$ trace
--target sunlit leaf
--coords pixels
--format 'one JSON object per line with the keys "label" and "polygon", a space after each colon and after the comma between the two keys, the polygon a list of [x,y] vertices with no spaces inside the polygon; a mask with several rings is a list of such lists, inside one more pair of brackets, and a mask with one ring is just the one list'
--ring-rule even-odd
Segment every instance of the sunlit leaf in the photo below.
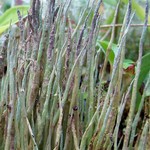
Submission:
{"label": "sunlit leaf", "polygon": [[[117,55],[118,50],[118,46],[116,44],[112,43],[111,52],[110,50],[109,59],[108,57],[110,64],[113,64],[115,56]],[[105,53],[107,49],[109,42],[107,41],[99,41],[98,43],[97,41],[97,46],[102,48],[102,51]],[[133,61],[129,59],[125,59],[123,63],[123,68],[126,69],[135,63],[133,62],[135,61]]]}
{"label": "sunlit leaf", "polygon": [[[118,48],[116,44],[112,43],[111,52],[110,50],[109,58],[108,58],[110,63],[113,64],[116,53],[117,55],[118,49]],[[107,41],[98,41],[97,44],[97,46],[101,48],[104,53],[106,52],[109,42]]]}
{"label": "sunlit leaf", "polygon": [[2,15],[0,17],[0,34],[4,32],[5,30],[9,28],[10,24],[10,23],[12,24],[14,24],[19,21],[18,20],[17,10],[19,10],[24,18],[25,17],[27,16],[27,12],[29,8],[29,6],[27,5],[23,5],[19,6],[16,6],[9,9]]}
{"label": "sunlit leaf", "polygon": [[0,26],[0,34],[2,34],[5,30],[9,28],[9,25],[3,25],[5,26]]}

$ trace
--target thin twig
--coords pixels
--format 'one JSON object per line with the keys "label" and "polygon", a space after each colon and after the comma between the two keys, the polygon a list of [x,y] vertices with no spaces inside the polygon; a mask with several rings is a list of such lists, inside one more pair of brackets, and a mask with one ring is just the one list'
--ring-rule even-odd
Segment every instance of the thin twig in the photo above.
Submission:
{"label": "thin twig", "polygon": [[[101,25],[100,28],[109,28],[114,26],[117,27],[122,27],[124,25],[122,24],[118,24],[112,25],[114,24],[110,24],[106,25]],[[130,27],[143,27],[145,25],[143,24],[131,24]],[[147,27],[150,27],[150,24],[148,24]]]}

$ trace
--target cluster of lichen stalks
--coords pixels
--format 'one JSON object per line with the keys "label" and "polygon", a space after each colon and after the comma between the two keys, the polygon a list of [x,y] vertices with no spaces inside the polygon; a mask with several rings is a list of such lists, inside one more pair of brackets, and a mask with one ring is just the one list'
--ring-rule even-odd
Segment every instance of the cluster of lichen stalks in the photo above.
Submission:
{"label": "cluster of lichen stalks", "polygon": [[[126,38],[134,13],[131,12],[131,0],[129,2],[118,42],[118,53],[115,59],[111,74],[111,79],[107,90],[103,89],[102,83],[104,79],[109,54],[114,37],[116,16],[120,2],[120,0],[117,5],[112,30],[112,34],[108,48],[105,57],[103,67],[100,72],[98,69],[101,50],[96,50],[95,46],[97,38],[100,32],[101,16],[98,11],[101,4],[101,0],[96,5],[93,3],[91,7],[87,5],[83,11],[77,25],[72,25],[68,15],[71,0],[69,0],[64,4],[57,6],[55,4],[55,0],[49,0],[46,9],[46,16],[42,19],[40,0],[33,0],[32,5],[27,18],[23,18],[18,10],[19,21],[17,25],[11,26],[7,34],[4,35],[5,39],[1,47],[0,64],[1,81],[0,94],[0,149],[11,150],[9,149],[24,150],[30,150],[35,149],[44,150],[59,149],[70,150],[74,149],[79,150],[119,149],[121,148],[125,150],[132,147],[140,149],[150,149],[148,142],[150,138],[149,119],[144,117],[139,129],[138,124],[145,97],[144,91],[138,111],[135,114],[135,108],[137,85],[138,78],[140,70],[141,61],[145,31],[146,33],[148,10],[148,0],[146,4],[146,18],[139,46],[139,56],[134,79],[125,91],[121,90],[123,82],[122,78],[123,74],[122,68],[125,52]],[[128,115],[121,119],[124,115],[124,111],[128,99],[130,106]],[[89,25],[89,17],[93,12],[95,5],[96,6],[93,17],[92,23]]]}

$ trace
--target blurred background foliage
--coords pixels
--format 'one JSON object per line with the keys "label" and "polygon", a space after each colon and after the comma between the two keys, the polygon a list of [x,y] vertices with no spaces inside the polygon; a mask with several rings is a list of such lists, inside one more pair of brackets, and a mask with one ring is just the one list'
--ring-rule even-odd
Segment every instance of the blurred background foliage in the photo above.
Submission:
{"label": "blurred background foliage", "polygon": [[0,15],[1,15],[8,9],[16,5],[26,5],[30,3],[30,0],[0,0]]}
{"label": "blurred background foliage", "polygon": [[[130,31],[128,35],[127,42],[126,53],[126,57],[135,61],[136,60],[137,60],[138,55],[139,43],[140,35],[141,37],[142,26],[135,27],[135,26],[130,28]],[[118,0],[103,0],[103,7],[101,11],[103,11],[103,20],[102,24],[106,25],[112,23],[116,6]],[[144,19],[144,8],[145,0],[133,0],[133,8],[135,12],[135,15],[132,24],[142,24]],[[74,20],[78,20],[80,15],[79,16],[79,12],[81,12],[87,3],[87,1],[85,0],[74,0],[72,4],[72,16]],[[117,18],[116,24],[121,24],[123,21],[124,16],[127,6],[127,4],[128,0],[122,0]],[[150,52],[150,27],[149,25],[148,29],[147,37],[145,38],[144,55]],[[116,42],[118,38],[119,36],[120,30],[121,28],[116,26],[115,39],[114,41]],[[100,30],[100,36],[103,37],[103,36],[109,29],[110,28],[105,28]],[[109,41],[111,33],[111,31],[106,38],[105,40]],[[150,25],[150,15],[149,17],[149,23]],[[118,43],[114,43],[116,44]],[[91,17],[92,19],[92,16]]]}
{"label": "blurred background foliage", "polygon": [[[128,33],[126,52],[126,57],[135,61],[136,60],[137,60],[138,55],[139,43],[140,35],[141,37],[142,26],[137,26],[139,27],[131,27],[130,30],[129,35]],[[118,0],[103,0],[103,7],[101,11],[103,12],[103,20],[102,24],[107,25],[107,24],[111,24],[113,20],[114,14]],[[145,0],[134,0],[132,1],[133,5],[133,9],[135,10],[135,15],[132,24],[139,24],[143,23],[144,17],[144,8]],[[80,14],[83,10],[87,3],[87,0],[74,0],[72,3],[72,8],[71,15],[74,20],[78,20],[80,16]],[[124,16],[127,6],[128,0],[122,0],[117,18],[116,24],[121,24],[123,21]],[[148,32],[147,37],[145,38],[144,55],[150,52],[150,26],[147,28],[149,29]],[[116,26],[115,39],[114,41],[116,42],[118,38],[119,36],[120,30],[121,28]],[[104,37],[103,36],[109,29],[110,28],[105,28],[100,30],[100,37]],[[109,41],[111,36],[111,31],[106,38],[105,40]],[[149,25],[150,23],[150,15],[149,17]],[[91,4],[92,2],[92,0],[91,0]],[[116,44],[118,43],[114,43]],[[92,19],[92,16],[91,17]]]}
{"label": "blurred background foliage", "polygon": [[[128,35],[127,41],[126,54],[126,58],[131,59],[134,61],[137,60],[138,54],[138,48],[140,36],[141,34],[142,26],[135,27],[135,26],[130,28],[130,31]],[[100,11],[103,12],[103,20],[102,25],[107,25],[111,24],[114,16],[114,13],[118,0],[103,0],[103,9],[102,7]],[[80,15],[86,6],[88,2],[88,0],[73,0],[72,3],[70,11],[70,20],[76,24],[79,19]],[[145,0],[132,0],[132,4],[134,11],[135,9],[135,15],[132,24],[139,24],[143,23],[144,17],[144,8]],[[0,15],[1,15],[8,9],[16,5],[23,5],[30,4],[30,0],[0,0]],[[127,4],[128,0],[122,0],[117,18],[116,24],[121,24],[123,21],[124,16],[127,6]],[[145,40],[144,51],[144,55],[150,52],[150,26],[147,28],[149,29],[148,32],[147,36]],[[101,39],[107,32],[110,28],[102,28],[99,35],[101,41]],[[116,27],[115,38],[114,43],[117,44],[116,42],[119,36],[120,30],[121,29],[120,27]],[[111,31],[104,40],[109,41],[111,33]],[[57,0],[58,3],[64,2],[66,0]],[[92,1],[94,0],[90,0],[90,6],[92,5]],[[47,0],[41,0],[43,3]],[[92,21],[92,14],[91,16],[90,15]],[[149,20],[149,24],[150,24],[150,18]]]}

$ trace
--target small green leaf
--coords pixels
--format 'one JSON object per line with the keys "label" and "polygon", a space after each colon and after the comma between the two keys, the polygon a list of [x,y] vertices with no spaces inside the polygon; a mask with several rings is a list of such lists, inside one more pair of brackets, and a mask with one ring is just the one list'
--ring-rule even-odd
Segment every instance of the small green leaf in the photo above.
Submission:
{"label": "small green leaf", "polygon": [[27,12],[29,8],[29,6],[27,5],[23,5],[19,6],[16,6],[9,9],[2,15],[0,17],[0,34],[2,34],[5,30],[9,28],[10,24],[11,21],[11,25],[12,25],[18,22],[18,19],[17,10],[21,10],[20,11],[23,17],[26,17],[27,16]]}
{"label": "small green leaf", "polygon": [[[117,45],[113,43],[111,49],[109,56],[109,59],[108,57],[110,64],[113,64],[116,53],[117,55],[118,50],[118,46]],[[109,42],[107,41],[98,41],[97,43],[97,47],[103,48],[102,49],[102,51],[105,53],[107,49]]]}
{"label": "small green leaf", "polygon": [[123,63],[123,68],[126,69],[133,64],[134,64],[134,61],[133,61],[129,59],[125,59]]}
{"label": "small green leaf", "polygon": [[[118,46],[117,45],[113,43],[111,49],[109,56],[109,58],[108,58],[111,65],[113,64],[115,56],[117,55],[118,50]],[[103,52],[105,53],[107,49],[109,42],[107,41],[98,41],[97,43],[97,47],[101,47]],[[134,64],[134,61],[133,61],[129,59],[125,59],[123,63],[123,69],[126,69],[133,64]]]}

